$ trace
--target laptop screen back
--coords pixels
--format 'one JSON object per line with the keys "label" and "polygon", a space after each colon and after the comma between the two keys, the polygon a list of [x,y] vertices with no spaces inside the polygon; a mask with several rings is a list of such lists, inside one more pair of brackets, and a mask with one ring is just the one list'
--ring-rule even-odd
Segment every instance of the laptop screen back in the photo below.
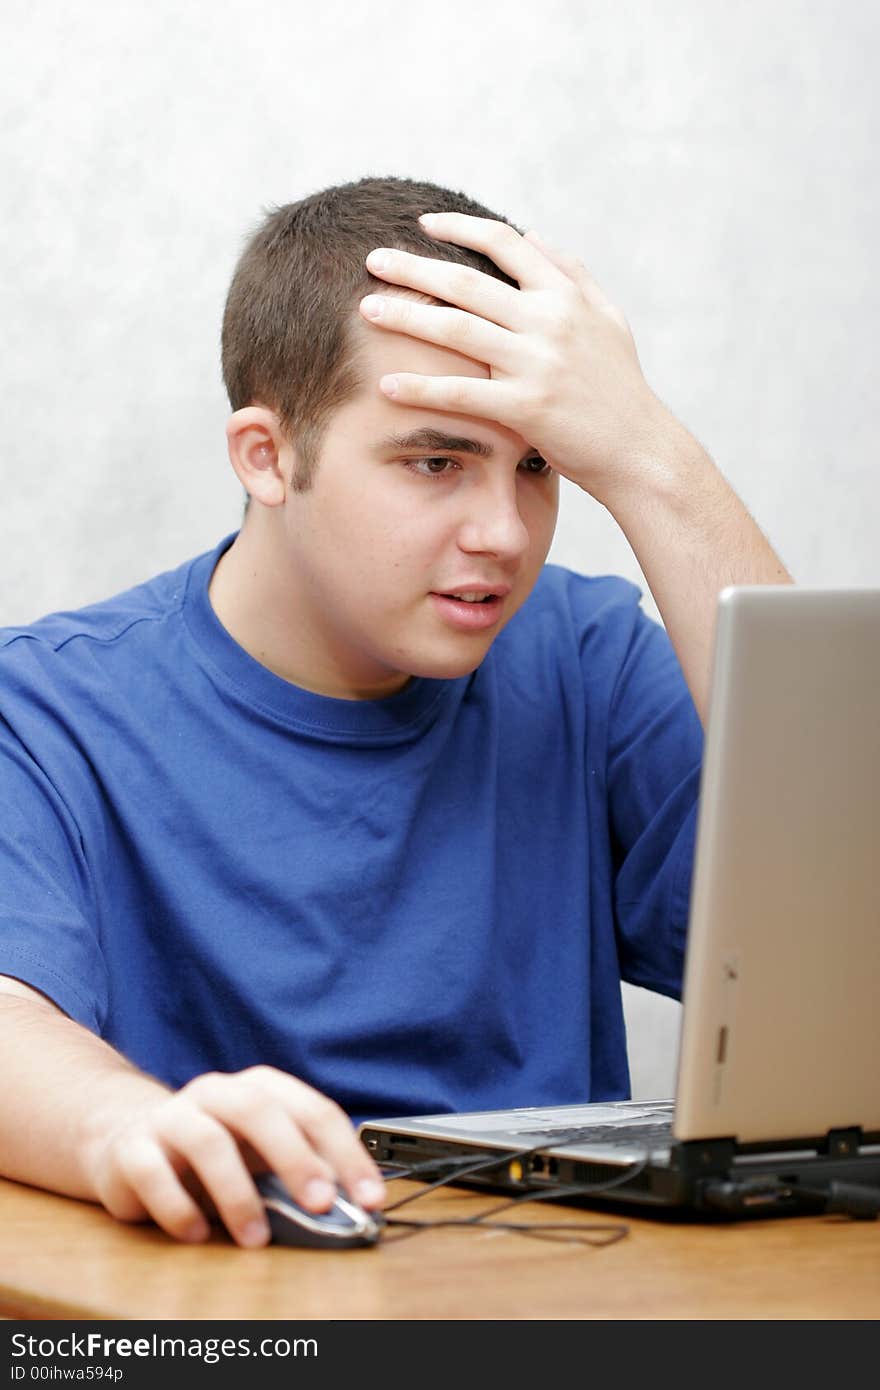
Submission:
{"label": "laptop screen back", "polygon": [[743,1143],[823,1134],[830,1128],[880,1129],[880,592],[763,587],[725,589],[719,602],[711,705],[704,759],[688,946],[674,1129],[679,1139],[734,1135]]}

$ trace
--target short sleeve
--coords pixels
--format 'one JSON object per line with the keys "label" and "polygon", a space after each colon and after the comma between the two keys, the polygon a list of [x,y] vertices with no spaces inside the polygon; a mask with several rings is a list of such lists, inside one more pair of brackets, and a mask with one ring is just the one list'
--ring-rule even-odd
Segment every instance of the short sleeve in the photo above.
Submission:
{"label": "short sleeve", "polygon": [[63,797],[6,722],[0,718],[0,971],[42,991],[72,1018],[98,1033],[107,1007],[107,976],[90,899],[88,867],[79,828]]}
{"label": "short sleeve", "polygon": [[607,768],[610,831],[615,870],[614,911],[622,979],[677,999],[681,994],[703,745],[702,727],[676,655],[665,630],[639,610],[613,694],[609,720]]}

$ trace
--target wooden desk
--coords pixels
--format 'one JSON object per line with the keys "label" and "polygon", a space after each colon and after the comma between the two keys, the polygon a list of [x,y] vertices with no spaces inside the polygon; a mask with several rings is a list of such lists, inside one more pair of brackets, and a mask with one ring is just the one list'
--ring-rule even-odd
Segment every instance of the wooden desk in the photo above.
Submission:
{"label": "wooden desk", "polygon": [[[626,1217],[630,1234],[606,1249],[557,1244],[512,1233],[441,1229],[376,1248],[338,1252],[302,1251],[276,1247],[244,1252],[218,1234],[206,1246],[188,1247],[174,1243],[154,1227],[120,1225],[98,1208],[0,1180],[0,1313],[12,1318],[188,1320],[215,1319],[876,1319],[880,1314],[880,1224],[827,1217],[778,1219],[724,1226],[683,1226]],[[471,1214],[493,1198],[448,1189],[402,1210],[401,1215],[444,1217]],[[620,1219],[543,1202],[523,1209],[515,1219],[592,1221]],[[399,1196],[415,1187],[397,1182],[391,1192]]]}

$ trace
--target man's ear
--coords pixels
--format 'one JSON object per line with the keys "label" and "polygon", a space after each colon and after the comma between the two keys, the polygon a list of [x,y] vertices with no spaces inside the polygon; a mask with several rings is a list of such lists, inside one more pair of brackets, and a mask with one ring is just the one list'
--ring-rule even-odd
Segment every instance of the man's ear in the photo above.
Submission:
{"label": "man's ear", "polygon": [[263,406],[248,406],[234,412],[228,420],[226,428],[229,457],[237,476],[251,499],[270,507],[281,505],[285,500],[288,483],[282,463],[282,455],[290,455],[291,448],[282,430],[279,418],[275,412]]}

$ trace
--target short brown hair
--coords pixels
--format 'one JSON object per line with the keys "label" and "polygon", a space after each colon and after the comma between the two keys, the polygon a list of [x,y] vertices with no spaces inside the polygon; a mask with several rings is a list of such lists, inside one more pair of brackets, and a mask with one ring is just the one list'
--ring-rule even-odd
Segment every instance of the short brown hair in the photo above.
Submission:
{"label": "short brown hair", "polygon": [[295,440],[298,462],[293,488],[303,492],[311,485],[324,427],[330,414],[352,395],[361,383],[352,346],[352,330],[359,298],[380,286],[386,294],[393,288],[369,274],[363,262],[371,250],[382,245],[473,266],[510,284],[516,284],[483,254],[429,237],[416,220],[423,212],[452,211],[509,222],[464,194],[422,181],[393,177],[369,177],[326,189],[270,211],[246,245],[235,270],[227,297],[222,330],[222,371],[232,410],[258,403],[276,411],[287,435]]}

